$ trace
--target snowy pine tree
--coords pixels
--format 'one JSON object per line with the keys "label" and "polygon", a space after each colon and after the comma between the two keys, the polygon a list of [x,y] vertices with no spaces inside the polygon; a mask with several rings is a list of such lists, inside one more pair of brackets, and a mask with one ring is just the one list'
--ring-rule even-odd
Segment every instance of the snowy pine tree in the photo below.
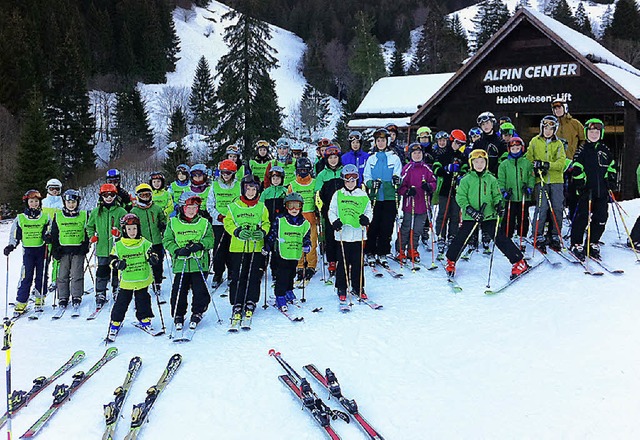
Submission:
{"label": "snowy pine tree", "polygon": [[397,46],[393,52],[391,61],[390,72],[390,76],[401,76],[405,75],[405,71],[403,58],[403,54],[397,50]]}
{"label": "snowy pine tree", "polygon": [[387,74],[381,48],[376,39],[372,34],[373,23],[371,18],[365,12],[360,11],[356,13],[356,35],[352,44],[353,50],[349,63],[352,72],[355,76],[357,82],[354,92],[361,100],[376,81]]}
{"label": "snowy pine tree", "polygon": [[325,128],[328,123],[329,103],[328,98],[315,89],[311,85],[307,84],[304,90],[300,105],[300,116],[303,126],[306,130],[308,135],[313,138],[316,132]]}
{"label": "snowy pine tree", "polygon": [[150,126],[148,114],[144,106],[140,92],[135,86],[128,91],[118,93],[115,111],[115,125],[112,132],[113,136],[111,156],[111,160],[115,160],[121,158],[128,151],[136,153],[142,152],[149,149],[153,146],[153,135]]}
{"label": "snowy pine tree", "polygon": [[216,111],[215,93],[213,80],[207,60],[202,55],[197,66],[189,100],[189,107],[192,119],[192,123],[200,133],[206,135],[210,134],[215,127]]}
{"label": "snowy pine tree", "polygon": [[578,25],[573,13],[566,0],[558,0],[554,8],[550,15],[554,19],[568,26],[573,29],[577,29]]}
{"label": "snowy pine tree", "polygon": [[590,38],[594,38],[594,35],[591,23],[585,9],[583,2],[580,2],[576,11],[575,15],[576,27],[575,29],[582,34],[587,36]]}
{"label": "snowy pine tree", "polygon": [[478,12],[473,20],[475,30],[474,35],[475,39],[474,46],[474,52],[478,51],[492,36],[496,34],[501,27],[507,22],[510,17],[509,11],[504,3],[500,0],[486,0],[480,4]]}

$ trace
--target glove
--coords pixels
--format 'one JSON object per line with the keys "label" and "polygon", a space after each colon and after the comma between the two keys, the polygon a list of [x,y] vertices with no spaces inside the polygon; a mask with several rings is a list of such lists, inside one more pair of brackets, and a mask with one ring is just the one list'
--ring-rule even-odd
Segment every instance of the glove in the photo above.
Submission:
{"label": "glove", "polygon": [[343,225],[343,223],[339,220],[341,219],[338,219],[332,223],[332,228],[333,226],[334,231],[339,231],[342,229]]}
{"label": "glove", "polygon": [[422,181],[421,188],[426,192],[429,194],[431,194],[432,190],[432,188],[430,184],[426,181]]}
{"label": "glove", "polygon": [[416,195],[416,188],[413,186],[411,186],[407,191],[405,196],[412,197]]}
{"label": "glove", "polygon": [[159,222],[158,225],[158,229],[160,230],[163,234],[166,229],[166,223],[164,222]]}
{"label": "glove", "polygon": [[50,233],[44,233],[43,235],[43,239],[44,243],[50,244],[52,242],[52,238]]}
{"label": "glove", "polygon": [[379,190],[381,185],[381,181],[379,180],[375,180],[372,182],[372,186],[371,186],[374,191],[378,191]]}
{"label": "glove", "polygon": [[122,270],[126,269],[127,265],[125,260],[120,260],[116,259],[112,261],[111,266],[114,270],[115,269],[119,271],[124,271]]}
{"label": "glove", "polygon": [[5,256],[9,256],[10,253],[15,249],[15,245],[9,244],[4,249],[4,254]]}
{"label": "glove", "polygon": [[184,247],[182,248],[178,248],[175,252],[175,256],[184,257],[188,257],[191,253],[191,252],[188,248]]}
{"label": "glove", "polygon": [[531,197],[533,193],[533,189],[529,187],[524,187],[523,190],[524,194],[528,197]]}
{"label": "glove", "polygon": [[460,171],[460,164],[456,163],[451,163],[444,167],[447,172],[451,173],[455,173]]}
{"label": "glove", "polygon": [[503,203],[499,203],[495,205],[495,210],[497,214],[499,217],[503,217],[504,213],[505,210],[503,205],[501,204]]}
{"label": "glove", "polygon": [[311,246],[303,246],[302,248],[302,252],[306,254],[308,254],[311,250]]}
{"label": "glove", "polygon": [[117,238],[120,237],[121,234],[119,229],[115,227],[114,226],[111,230],[111,234],[112,236]]}
{"label": "glove", "polygon": [[269,253],[270,251],[269,247],[265,244],[265,245],[261,250],[261,254],[266,257]]}
{"label": "glove", "polygon": [[96,235],[94,235],[89,239],[90,243],[97,243],[98,241],[98,236]]}
{"label": "glove", "polygon": [[221,215],[223,214],[218,214],[217,219],[218,222],[222,223],[224,220],[225,216]]}
{"label": "glove", "polygon": [[190,243],[186,246],[187,248],[192,253],[193,253],[201,251],[205,248],[204,247],[201,243]]}
{"label": "glove", "polygon": [[155,253],[150,253],[152,252],[148,253],[148,261],[150,265],[155,266],[159,264],[160,262],[160,260],[157,254]]}
{"label": "glove", "polygon": [[252,235],[251,231],[247,229],[238,227],[234,232],[234,235],[239,239],[245,241],[250,240]]}
{"label": "glove", "polygon": [[398,186],[400,183],[401,178],[397,175],[393,175],[392,178],[392,182],[394,186]]}
{"label": "glove", "polygon": [[251,239],[254,241],[258,241],[263,240],[263,239],[265,235],[264,231],[261,229],[257,229],[251,233]]}
{"label": "glove", "polygon": [[482,212],[470,206],[467,206],[466,211],[467,214],[471,217],[477,222],[481,222],[483,220],[484,216]]}
{"label": "glove", "polygon": [[537,173],[541,171],[542,175],[546,175],[549,169],[551,163],[538,160],[535,160],[533,164],[534,169]]}
{"label": "glove", "polygon": [[369,219],[366,215],[362,214],[361,214],[359,218],[359,222],[361,226],[367,226],[370,224],[370,220]]}
{"label": "glove", "polygon": [[502,193],[502,197],[506,200],[510,200],[511,198],[511,190],[503,190]]}

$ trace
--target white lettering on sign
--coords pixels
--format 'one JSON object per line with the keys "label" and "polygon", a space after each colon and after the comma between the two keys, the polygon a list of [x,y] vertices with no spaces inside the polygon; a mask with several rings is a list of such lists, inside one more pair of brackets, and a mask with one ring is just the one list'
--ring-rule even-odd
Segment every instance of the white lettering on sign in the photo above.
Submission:
{"label": "white lettering on sign", "polygon": [[483,78],[483,82],[494,82],[521,79],[524,78],[529,79],[548,78],[557,77],[580,76],[578,63],[558,63],[554,64],[539,65],[494,69],[487,70]]}

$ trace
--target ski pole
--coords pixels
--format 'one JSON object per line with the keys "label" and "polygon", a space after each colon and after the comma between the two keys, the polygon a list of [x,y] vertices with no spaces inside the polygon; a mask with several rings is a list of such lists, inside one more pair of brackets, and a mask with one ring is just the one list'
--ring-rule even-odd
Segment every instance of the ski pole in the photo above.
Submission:
{"label": "ski pole", "polygon": [[508,200],[506,201],[507,205],[507,212],[505,228],[505,232],[507,236],[511,235],[512,238],[512,234],[510,234],[510,218],[511,206],[511,202]]}
{"label": "ski pole", "polygon": [[536,209],[534,214],[536,218],[535,219],[535,224],[533,240],[532,259],[537,249],[537,243],[538,231],[540,216],[540,211],[542,208],[542,189],[541,185],[538,189],[538,200]]}
{"label": "ski pole", "polygon": [[[9,268],[10,260],[8,254],[6,257],[6,273],[5,294],[5,317],[8,317],[8,306],[9,302],[8,298],[9,278]],[[10,392],[10,388],[8,388],[7,391]]]}
{"label": "ski pole", "polygon": [[[3,339],[4,343],[2,349],[5,353],[6,367],[6,390],[7,412],[6,424],[7,426],[7,436],[8,440],[12,440],[12,419],[13,405],[12,400],[11,353],[11,334],[13,323],[8,316],[8,309],[6,309],[6,313],[3,321],[4,333]],[[6,299],[8,299],[8,280],[7,282],[7,290]],[[8,269],[8,257],[7,255],[7,268]],[[8,273],[7,269],[7,279],[8,279]],[[9,304],[5,301],[5,305]]]}
{"label": "ski pole", "polygon": [[323,222],[324,220],[322,215],[321,215],[318,222],[319,235],[323,237],[324,245],[324,252],[322,249],[321,242],[319,238],[319,247],[321,247],[321,251],[320,253],[322,258],[321,265],[322,273],[322,277],[323,281],[326,281],[325,274],[326,252],[327,232],[326,228],[323,228]]}
{"label": "ski pole", "polygon": [[[174,337],[176,325],[175,324],[175,318],[177,311],[178,305],[182,296],[182,291],[181,291],[184,275],[185,270],[187,263],[187,258],[182,260],[183,264],[178,285],[178,288],[175,296],[176,298],[171,315],[173,319],[172,329],[168,337],[171,339]],[[173,298],[173,293],[172,296]]]}
{"label": "ski pole", "polygon": [[437,265],[435,263],[435,238],[433,222],[433,217],[432,206],[428,195],[425,190],[425,200],[427,207],[427,221],[429,222],[429,226],[431,238],[431,244],[432,264],[428,270],[432,270],[437,268]]}
{"label": "ski pole", "polygon": [[490,281],[491,277],[494,258],[496,245],[496,241],[498,233],[501,216],[498,214],[495,225],[494,237],[491,256],[490,259],[489,271],[488,275],[488,279],[486,287],[490,289]]}
{"label": "ski pole", "polygon": [[[257,241],[254,241],[253,252],[252,250],[251,255],[249,258],[249,267],[247,275],[246,284],[242,305],[243,305],[243,310],[246,306],[246,302],[247,300],[249,287],[251,278],[254,258],[254,256],[256,249],[257,245]],[[247,242],[247,252],[249,247]],[[242,274],[239,275],[242,276]]]}
{"label": "ski pole", "polygon": [[364,290],[364,252],[365,242],[366,228],[363,226],[361,226],[361,242],[360,273],[360,285],[359,287],[361,295]]}
{"label": "ski pole", "polygon": [[439,239],[443,239],[443,233],[445,226],[448,214],[448,211],[450,203],[454,185],[455,179],[457,175],[457,173],[453,173],[451,183],[443,216],[443,220],[441,225],[441,229],[439,235]]}
{"label": "ski pole", "polygon": [[[454,261],[456,261],[457,262],[466,246],[471,236],[473,236],[473,235],[480,224],[480,221],[475,221],[475,223],[471,231],[467,236]],[[481,206],[479,210],[482,214],[486,206],[486,202],[481,205]]]}
{"label": "ski pole", "polygon": [[611,206],[613,214],[615,224],[617,232],[618,238],[620,241],[621,237],[620,231],[617,219],[617,215],[615,207],[612,202],[612,206]]}
{"label": "ski pole", "polygon": [[587,271],[589,270],[588,265],[589,265],[591,241],[591,225],[592,203],[592,192],[593,191],[589,190],[588,208],[588,212],[587,235],[587,247],[586,254],[585,267]]}
{"label": "ski pole", "polygon": [[[308,268],[307,254],[303,252],[303,269],[305,274],[306,274],[307,266]],[[305,285],[306,287],[305,279],[303,279],[302,288],[302,295],[301,302],[306,302],[305,293]]]}
{"label": "ski pole", "polygon": [[415,195],[411,199],[411,216],[410,235],[409,242],[411,254],[412,270],[415,273],[415,252],[414,237],[415,215]]}
{"label": "ski pole", "polygon": [[520,246],[521,251],[523,248],[523,239],[524,227],[525,205],[525,194],[523,190],[521,209],[520,226],[519,236]]}
{"label": "ski pole", "polygon": [[268,275],[269,263],[270,255],[268,252],[265,258],[265,267],[264,282],[265,286],[264,303],[262,307],[266,310],[268,307],[267,303],[268,289],[267,287],[268,283]]}
{"label": "ski pole", "polygon": [[613,192],[609,189],[609,194],[615,205],[619,209],[620,218],[622,222],[630,244],[636,258],[636,262],[640,262],[639,253],[635,246],[634,242],[631,237],[629,230],[622,214],[621,206],[620,205],[615,198]]}
{"label": "ski pole", "polygon": [[196,256],[192,257],[194,258],[197,264],[204,283],[207,290],[209,292],[211,301],[214,308],[214,310],[218,319],[217,322],[218,324],[222,324],[223,321],[221,319],[219,314],[215,303],[213,299],[213,295],[211,295],[211,293],[207,284],[207,280],[204,274],[203,267],[200,261]]}

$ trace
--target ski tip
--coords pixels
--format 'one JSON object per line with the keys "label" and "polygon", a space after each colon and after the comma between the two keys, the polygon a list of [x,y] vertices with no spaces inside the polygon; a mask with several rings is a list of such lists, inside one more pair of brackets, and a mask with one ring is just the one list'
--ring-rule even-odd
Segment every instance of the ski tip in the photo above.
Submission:
{"label": "ski tip", "polygon": [[276,353],[275,349],[270,349],[268,352],[269,355],[272,356],[276,354]]}

